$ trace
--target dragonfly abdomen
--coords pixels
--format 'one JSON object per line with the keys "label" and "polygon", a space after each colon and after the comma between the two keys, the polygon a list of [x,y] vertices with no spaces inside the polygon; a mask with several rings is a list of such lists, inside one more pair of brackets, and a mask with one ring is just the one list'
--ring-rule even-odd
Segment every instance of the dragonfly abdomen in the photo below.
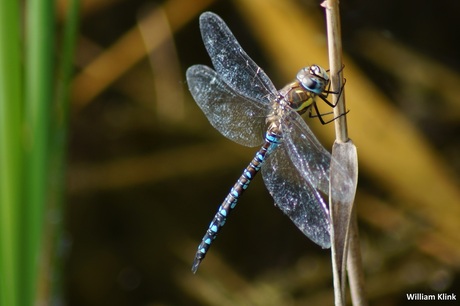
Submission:
{"label": "dragonfly abdomen", "polygon": [[281,142],[281,138],[273,132],[267,131],[264,144],[263,145],[243,172],[222,203],[210,224],[199,246],[198,247],[192,267],[192,271],[194,274],[197,270],[199,265],[204,258],[212,242],[217,236],[220,230],[224,225],[230,212],[235,208],[238,200],[243,193],[247,188],[260,169],[263,163],[268,156]]}

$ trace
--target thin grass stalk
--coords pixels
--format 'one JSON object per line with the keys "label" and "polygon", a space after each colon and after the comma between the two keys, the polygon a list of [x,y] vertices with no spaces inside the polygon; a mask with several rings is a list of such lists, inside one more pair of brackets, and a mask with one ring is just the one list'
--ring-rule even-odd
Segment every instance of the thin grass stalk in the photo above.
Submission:
{"label": "thin grass stalk", "polygon": [[326,7],[327,29],[328,44],[331,81],[331,90],[335,92],[341,92],[341,95],[334,95],[334,102],[337,106],[333,109],[336,120],[334,120],[336,132],[336,141],[343,142],[343,143],[348,141],[347,116],[341,116],[346,112],[345,103],[345,88],[343,88],[344,81],[343,76],[342,50],[341,31],[340,22],[339,1],[337,0],[326,0],[324,6]]}
{"label": "thin grass stalk", "polygon": [[[347,121],[347,117],[342,115],[346,113],[344,82],[343,76],[342,47],[339,4],[339,0],[326,0],[323,5],[326,9],[326,11],[329,57],[331,77],[331,89],[335,92],[341,92],[341,95],[334,95],[333,103],[337,104],[334,110],[334,116],[339,119],[335,121],[336,140],[333,147],[333,156],[349,173],[353,180],[354,186],[354,190],[350,190],[349,195],[350,199],[343,202],[337,201],[342,206],[331,206],[331,216],[335,216],[335,220],[341,220],[343,224],[334,224],[333,218],[333,228],[342,232],[342,238],[346,241],[340,242],[343,246],[343,250],[335,250],[332,248],[333,261],[335,302],[337,306],[345,304],[345,266],[347,263],[353,304],[355,305],[365,305],[363,273],[361,261],[356,213],[353,207],[354,196],[356,189],[358,172],[356,148],[348,137]],[[331,176],[335,175],[331,168]]]}
{"label": "thin grass stalk", "polygon": [[[344,111],[344,101],[345,93],[342,87],[343,79],[340,68],[341,64],[341,48],[340,21],[338,11],[338,1],[325,1],[326,14],[329,57],[329,65],[331,77],[331,89],[335,92],[341,92],[340,96],[334,95],[333,102],[336,106],[334,109],[334,115],[337,119],[335,120],[336,134],[337,139],[342,142],[346,142],[348,138],[347,133],[346,116],[340,116]],[[332,238],[331,255],[333,272],[335,304],[337,306],[345,305],[345,272],[343,255],[346,255],[344,251],[346,248],[346,243],[338,239],[344,239],[343,235],[339,235],[341,229],[338,223],[340,219],[338,214],[339,212],[335,205],[339,205],[336,199],[330,199],[330,204],[332,224],[331,233]],[[333,173],[331,173],[331,185],[333,184],[332,179]]]}
{"label": "thin grass stalk", "polygon": [[49,138],[50,107],[53,95],[52,89],[53,85],[54,27],[54,2],[46,0],[29,0],[26,4],[26,15],[25,92],[25,112],[26,144],[25,151],[26,161],[25,184],[27,192],[22,225],[23,231],[22,259],[23,263],[21,276],[23,280],[23,294],[22,305],[33,305],[35,300],[37,284],[38,267],[42,241],[44,212],[47,199],[47,189],[49,178],[49,154],[48,150]]}
{"label": "thin grass stalk", "polygon": [[62,265],[65,252],[62,221],[63,214],[63,206],[66,178],[65,180],[67,152],[70,85],[73,69],[73,62],[78,26],[80,0],[69,0],[66,15],[63,26],[62,41],[60,48],[55,89],[55,96],[51,110],[50,153],[50,171],[49,200],[46,207],[47,214],[52,218],[45,218],[45,231],[43,249],[43,256],[40,267],[39,284],[37,301],[39,305],[51,305],[53,301],[59,304],[62,299]]}
{"label": "thin grass stalk", "polygon": [[21,47],[19,2],[14,0],[5,0],[0,2],[0,139],[0,305],[11,306],[18,305],[18,299],[21,293],[19,282],[19,243],[20,239],[19,234],[20,225],[19,221],[21,216],[20,205],[23,201],[22,180],[22,94]]}
{"label": "thin grass stalk", "polygon": [[352,301],[353,305],[360,306],[365,306],[369,304],[366,299],[365,284],[362,262],[360,247],[359,233],[357,219],[356,210],[354,210],[352,216],[350,225],[349,244],[347,267],[349,283]]}

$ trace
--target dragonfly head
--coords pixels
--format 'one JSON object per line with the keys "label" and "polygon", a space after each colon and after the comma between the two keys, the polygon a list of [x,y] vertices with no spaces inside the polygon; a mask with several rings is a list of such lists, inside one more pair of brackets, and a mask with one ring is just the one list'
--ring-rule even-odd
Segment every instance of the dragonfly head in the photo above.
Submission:
{"label": "dragonfly head", "polygon": [[320,95],[325,89],[329,82],[329,77],[325,69],[317,65],[313,65],[308,67],[303,68],[299,71],[297,75],[297,80],[301,83],[302,87],[311,92]]}

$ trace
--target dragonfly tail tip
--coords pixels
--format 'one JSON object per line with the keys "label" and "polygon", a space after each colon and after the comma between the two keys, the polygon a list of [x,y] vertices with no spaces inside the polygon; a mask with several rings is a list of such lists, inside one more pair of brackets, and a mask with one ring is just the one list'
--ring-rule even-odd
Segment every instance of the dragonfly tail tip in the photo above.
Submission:
{"label": "dragonfly tail tip", "polygon": [[195,259],[192,266],[191,270],[193,274],[197,274],[196,273],[201,262],[202,261],[198,258],[195,258]]}

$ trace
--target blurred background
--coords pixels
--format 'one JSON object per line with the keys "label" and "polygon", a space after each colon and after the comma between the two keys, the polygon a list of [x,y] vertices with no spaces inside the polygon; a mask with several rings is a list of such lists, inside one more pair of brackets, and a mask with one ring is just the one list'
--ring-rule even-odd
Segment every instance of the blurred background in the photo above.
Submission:
{"label": "blurred background", "polygon": [[[226,139],[213,129],[189,94],[185,80],[185,69],[196,63],[211,65],[200,36],[198,18],[203,11],[211,10],[223,18],[248,54],[266,71],[278,89],[291,81],[300,68],[315,63],[328,68],[324,10],[316,0],[253,1],[171,0],[166,1],[122,0],[83,1],[72,85],[67,190],[65,205],[65,241],[62,249],[64,294],[62,301],[64,305],[149,305],[333,305],[332,277],[329,250],[323,250],[307,239],[274,205],[260,178],[255,178],[195,276],[190,270],[196,248],[216,210],[257,149],[243,147]],[[346,87],[345,91],[350,135],[358,149],[360,172],[356,200],[368,299],[372,305],[407,305],[406,293],[460,293],[460,137],[460,83],[459,4],[455,2],[382,0],[377,1],[341,0]],[[334,125],[322,126],[315,120],[306,120],[328,151],[333,146]],[[58,1],[60,12],[64,11],[66,1]]]}

